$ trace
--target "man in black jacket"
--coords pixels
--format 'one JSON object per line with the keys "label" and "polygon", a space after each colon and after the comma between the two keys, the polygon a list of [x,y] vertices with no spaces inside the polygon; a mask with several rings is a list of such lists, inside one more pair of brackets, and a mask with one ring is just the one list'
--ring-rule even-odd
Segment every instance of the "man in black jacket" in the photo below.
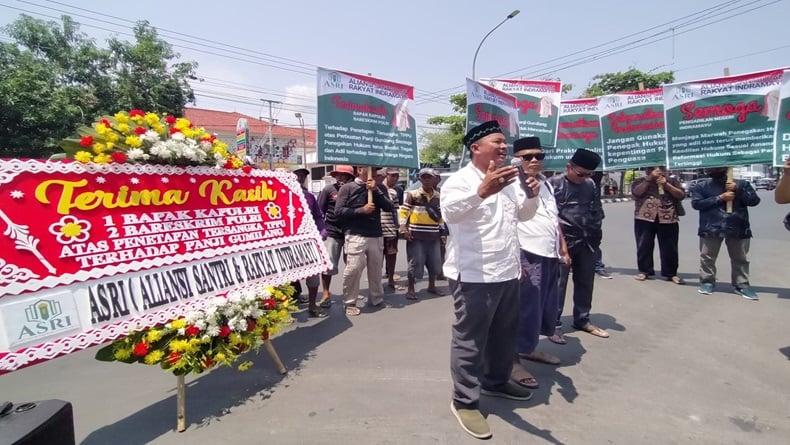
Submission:
{"label": "man in black jacket", "polygon": [[551,177],[549,181],[554,190],[560,224],[565,240],[571,263],[561,268],[559,295],[559,309],[555,333],[549,340],[563,345],[566,341],[562,333],[560,317],[564,306],[567,284],[571,267],[573,272],[573,327],[599,337],[605,338],[609,337],[608,332],[592,324],[590,319],[595,273],[595,252],[601,241],[603,212],[599,194],[591,177],[600,162],[600,157],[592,151],[579,148],[568,163],[564,174]]}
{"label": "man in black jacket", "polygon": [[[339,189],[335,206],[335,215],[344,229],[345,236],[344,247],[347,256],[343,279],[343,292],[347,315],[359,315],[360,311],[356,305],[362,271],[367,267],[367,272],[369,287],[369,304],[373,306],[386,306],[381,278],[381,272],[383,264],[383,237],[381,225],[381,211],[391,212],[393,208],[392,203],[386,194],[386,189],[378,185],[375,178],[376,167],[372,167],[373,175],[368,177],[368,167],[357,167],[357,178],[345,184]],[[372,196],[372,202],[368,198],[369,192]]]}
{"label": "man in black jacket", "polygon": [[[758,300],[758,295],[749,286],[749,263],[747,257],[752,235],[749,222],[748,207],[759,205],[760,199],[756,192],[748,182],[743,180],[727,181],[727,168],[709,168],[709,178],[698,181],[692,189],[692,207],[700,212],[698,234],[700,238],[700,281],[699,294],[710,294],[714,292],[716,277],[716,261],[723,239],[726,244],[731,263],[731,281],[736,293],[750,300]],[[732,213],[727,213],[727,202],[732,202]]]}

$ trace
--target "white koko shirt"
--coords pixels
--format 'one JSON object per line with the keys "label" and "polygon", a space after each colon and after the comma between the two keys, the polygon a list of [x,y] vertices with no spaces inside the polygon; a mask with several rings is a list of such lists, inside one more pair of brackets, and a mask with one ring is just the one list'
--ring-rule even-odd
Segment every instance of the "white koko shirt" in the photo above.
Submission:
{"label": "white koko shirt", "polygon": [[469,283],[497,283],[519,278],[520,272],[519,249],[517,237],[517,222],[528,220],[534,216],[539,205],[539,200],[535,198],[529,199],[517,182],[506,187],[500,192],[484,199],[478,197],[477,190],[485,174],[470,163],[447,179],[441,190],[441,204],[442,215],[448,226],[449,234],[443,271],[447,278]]}
{"label": "white koko shirt", "polygon": [[534,217],[528,221],[518,223],[518,240],[522,249],[533,254],[549,258],[558,258],[559,246],[558,211],[553,191],[545,178],[541,177],[541,187],[538,199],[540,204]]}

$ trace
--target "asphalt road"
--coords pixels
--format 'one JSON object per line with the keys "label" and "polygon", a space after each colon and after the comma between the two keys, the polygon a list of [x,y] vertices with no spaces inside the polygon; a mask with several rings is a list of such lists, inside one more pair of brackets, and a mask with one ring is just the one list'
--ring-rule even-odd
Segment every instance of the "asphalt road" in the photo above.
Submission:
{"label": "asphalt road", "polygon": [[[528,403],[485,398],[482,405],[495,436],[488,443],[613,444],[790,444],[790,268],[790,235],[780,223],[790,206],[776,206],[770,192],[759,192],[764,202],[752,211],[751,280],[762,299],[750,302],[730,291],[726,249],[718,261],[721,285],[713,296],[696,293],[698,264],[697,215],[687,203],[688,215],[681,220],[681,275],[689,282],[685,287],[658,280],[638,282],[630,278],[635,272],[632,202],[606,204],[604,258],[615,279],[596,281],[592,322],[611,331],[611,339],[600,339],[581,332],[568,332],[568,344],[560,347],[542,339],[540,349],[559,355],[563,363],[558,367],[527,363],[541,385]],[[90,349],[0,377],[0,398],[17,402],[57,398],[73,402],[78,444],[213,444],[217,443],[328,444],[470,444],[479,442],[462,431],[449,411],[449,337],[453,311],[449,298],[420,293],[421,301],[409,302],[400,291],[389,296],[395,307],[347,318],[336,304],[327,319],[314,320],[299,312],[292,329],[273,340],[290,373],[279,376],[264,351],[252,358],[256,363],[247,373],[225,368],[187,379],[187,432],[175,433],[175,378],[156,367],[96,362]],[[404,277],[405,245],[401,248],[398,270]]]}

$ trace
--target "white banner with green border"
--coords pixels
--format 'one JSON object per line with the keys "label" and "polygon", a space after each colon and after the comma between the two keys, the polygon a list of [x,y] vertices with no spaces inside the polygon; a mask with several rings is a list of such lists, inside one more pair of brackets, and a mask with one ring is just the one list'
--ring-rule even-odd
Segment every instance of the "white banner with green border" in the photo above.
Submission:
{"label": "white banner with green border", "polygon": [[419,160],[414,113],[414,87],[366,76],[335,70],[317,68],[318,115],[317,120],[317,157],[319,163],[383,166],[414,168],[419,167]]}
{"label": "white banner with green border", "polygon": [[601,127],[599,117],[599,106],[597,98],[586,98],[560,102],[560,111],[556,147],[544,149],[546,155],[543,165],[544,171],[563,171],[568,161],[578,149],[583,148],[595,152],[603,158],[603,150],[601,136]]}
{"label": "white banner with green border", "polygon": [[539,137],[543,145],[552,146],[556,144],[558,122],[560,114],[559,106],[561,98],[561,81],[488,79],[480,79],[485,83],[516,98],[519,122],[519,137],[535,136]]}
{"label": "white banner with green border", "polygon": [[779,92],[783,71],[781,69],[741,75],[672,84],[664,86],[664,96],[668,151],[668,163],[670,168],[700,168],[772,163],[774,155],[774,137],[779,109]]}
{"label": "white banner with green border", "polygon": [[605,170],[627,169],[661,165],[666,165],[664,113],[662,89],[649,90],[619,93],[599,97],[599,113],[602,132],[603,160]]}
{"label": "white banner with green border", "polygon": [[467,78],[467,116],[466,131],[487,121],[496,120],[502,129],[508,143],[512,147],[513,142],[519,138],[519,130],[516,97],[480,82]]}
{"label": "white banner with green border", "polygon": [[[774,166],[783,166],[785,162],[790,155],[790,69],[784,70],[778,97],[779,104],[775,128],[774,143]],[[772,100],[767,98],[767,101]]]}

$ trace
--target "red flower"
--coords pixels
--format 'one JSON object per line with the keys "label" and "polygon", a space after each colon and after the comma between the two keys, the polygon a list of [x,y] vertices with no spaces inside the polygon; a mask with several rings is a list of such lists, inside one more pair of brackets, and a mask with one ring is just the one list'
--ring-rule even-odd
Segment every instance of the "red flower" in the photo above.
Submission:
{"label": "red flower", "polygon": [[250,173],[252,171],[252,167],[249,165],[245,165],[242,169],[244,173]]}
{"label": "red flower", "polygon": [[172,134],[179,133],[180,131],[179,129],[174,127],[170,127],[169,129],[169,133]]}
{"label": "red flower", "polygon": [[117,151],[113,152],[112,152],[110,156],[113,161],[117,163],[125,163],[127,159],[127,155],[123,152]]}
{"label": "red flower", "polygon": [[206,357],[202,363],[202,364],[205,370],[213,366],[215,362],[209,357]]}
{"label": "red flower", "polygon": [[165,119],[165,121],[168,125],[172,125],[176,123],[176,121],[177,121],[175,117],[171,115],[167,115]]}
{"label": "red flower", "polygon": [[107,119],[105,118],[103,118],[98,122],[108,128],[111,128],[112,126],[111,122]]}
{"label": "red flower", "polygon": [[141,357],[147,355],[149,349],[148,345],[144,342],[138,342],[140,343],[136,344],[133,350],[133,354]]}
{"label": "red flower", "polygon": [[254,330],[256,326],[256,322],[253,320],[247,320],[247,331],[252,331]]}
{"label": "red flower", "polygon": [[264,340],[268,340],[269,338],[269,334],[268,330],[264,330],[262,334],[263,341]]}
{"label": "red flower", "polygon": [[246,350],[246,346],[244,343],[240,343],[237,345],[237,349],[239,353],[243,352]]}
{"label": "red flower", "polygon": [[89,135],[90,136],[83,136],[80,140],[80,145],[84,147],[92,147],[94,141],[93,137]]}
{"label": "red flower", "polygon": [[143,127],[139,126],[134,129],[135,134],[140,135],[142,135],[146,133],[147,131],[148,130]]}
{"label": "red flower", "polygon": [[145,114],[142,110],[138,109],[132,109],[131,111],[130,109],[129,116],[132,117],[138,116],[140,117],[144,117],[145,115]]}
{"label": "red flower", "polygon": [[186,335],[192,337],[196,336],[200,333],[200,329],[196,326],[194,325],[190,325],[186,327],[185,332]]}
{"label": "red flower", "polygon": [[276,305],[276,301],[274,299],[270,298],[268,299],[264,299],[262,302],[263,308],[269,310],[274,309]]}
{"label": "red flower", "polygon": [[227,169],[231,169],[233,168],[233,164],[231,160],[229,158],[225,163],[223,167]]}
{"label": "red flower", "polygon": [[219,337],[223,338],[227,338],[230,334],[231,333],[231,329],[227,326],[222,326],[219,331]]}
{"label": "red flower", "polygon": [[170,365],[174,365],[180,360],[182,356],[182,352],[171,352],[168,356],[167,360]]}

